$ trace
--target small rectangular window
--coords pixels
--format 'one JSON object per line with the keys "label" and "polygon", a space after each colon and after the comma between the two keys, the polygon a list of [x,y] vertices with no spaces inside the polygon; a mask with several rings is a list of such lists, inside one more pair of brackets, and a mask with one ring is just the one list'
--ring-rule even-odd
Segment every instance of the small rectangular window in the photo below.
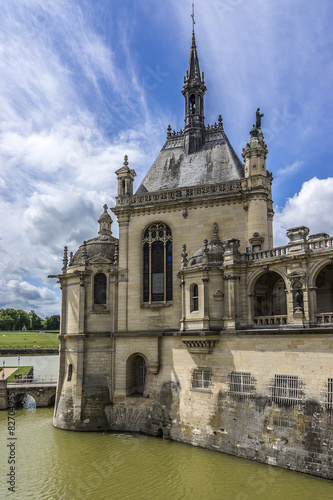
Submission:
{"label": "small rectangular window", "polygon": [[211,368],[198,368],[193,370],[192,379],[192,389],[209,389],[211,385],[211,379],[212,373]]}
{"label": "small rectangular window", "polygon": [[302,403],[303,398],[302,383],[301,379],[297,376],[293,375],[275,375],[273,383],[274,384],[270,387],[271,391],[271,400],[279,406],[297,406]]}
{"label": "small rectangular window", "polygon": [[229,374],[229,395],[237,397],[244,399],[247,399],[254,394],[255,390],[255,379],[252,377],[250,372],[243,372],[231,371]]}

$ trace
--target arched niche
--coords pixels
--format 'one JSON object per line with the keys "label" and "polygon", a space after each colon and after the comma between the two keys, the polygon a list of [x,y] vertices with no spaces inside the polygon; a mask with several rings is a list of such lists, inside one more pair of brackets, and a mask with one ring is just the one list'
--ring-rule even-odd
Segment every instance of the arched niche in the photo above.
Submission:
{"label": "arched niche", "polygon": [[126,364],[126,396],[137,395],[143,395],[145,388],[146,381],[147,365],[145,357],[139,353],[135,353],[128,358]]}
{"label": "arched niche", "polygon": [[280,274],[274,271],[267,271],[259,276],[254,284],[253,295],[253,316],[257,317],[272,316],[279,316],[287,314],[286,291],[285,292],[286,287],[283,279]]}

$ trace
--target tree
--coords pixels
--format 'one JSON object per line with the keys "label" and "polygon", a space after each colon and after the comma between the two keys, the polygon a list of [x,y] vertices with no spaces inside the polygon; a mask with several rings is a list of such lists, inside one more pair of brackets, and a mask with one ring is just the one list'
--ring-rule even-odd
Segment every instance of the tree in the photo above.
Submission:
{"label": "tree", "polygon": [[60,315],[53,315],[49,317],[46,317],[46,325],[45,329],[48,330],[59,330],[60,328]]}
{"label": "tree", "polygon": [[33,330],[37,330],[41,329],[41,318],[36,314],[34,310],[32,310],[29,312],[30,322],[30,329]]}

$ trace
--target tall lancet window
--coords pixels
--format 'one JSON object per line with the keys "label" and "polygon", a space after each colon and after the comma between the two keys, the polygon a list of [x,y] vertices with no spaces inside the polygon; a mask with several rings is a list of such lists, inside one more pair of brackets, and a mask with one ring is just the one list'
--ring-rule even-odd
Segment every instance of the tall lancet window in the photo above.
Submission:
{"label": "tall lancet window", "polygon": [[143,301],[146,303],[172,301],[172,234],[170,229],[165,223],[157,222],[150,225],[145,231],[143,241]]}
{"label": "tall lancet window", "polygon": [[99,273],[95,275],[94,280],[94,304],[106,304],[106,296],[107,280],[106,275],[102,273]]}

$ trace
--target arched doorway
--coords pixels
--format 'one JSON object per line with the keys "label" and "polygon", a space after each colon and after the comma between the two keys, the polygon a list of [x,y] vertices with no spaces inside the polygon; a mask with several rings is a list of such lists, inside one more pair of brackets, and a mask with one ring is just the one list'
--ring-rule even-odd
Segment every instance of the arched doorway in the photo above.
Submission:
{"label": "arched doorway", "polygon": [[253,324],[258,326],[277,325],[286,324],[287,320],[287,309],[285,285],[283,278],[277,273],[272,270],[261,275],[257,280],[254,286],[253,301]]}
{"label": "arched doorway", "polygon": [[143,395],[145,387],[146,379],[146,364],[145,360],[143,356],[139,354],[134,354],[128,358],[127,362],[126,371],[126,392],[127,396],[136,395]]}
{"label": "arched doorway", "polygon": [[317,301],[316,316],[317,322],[322,323],[333,323],[333,264],[328,264],[320,271],[317,277],[315,287],[316,285],[316,303]]}

